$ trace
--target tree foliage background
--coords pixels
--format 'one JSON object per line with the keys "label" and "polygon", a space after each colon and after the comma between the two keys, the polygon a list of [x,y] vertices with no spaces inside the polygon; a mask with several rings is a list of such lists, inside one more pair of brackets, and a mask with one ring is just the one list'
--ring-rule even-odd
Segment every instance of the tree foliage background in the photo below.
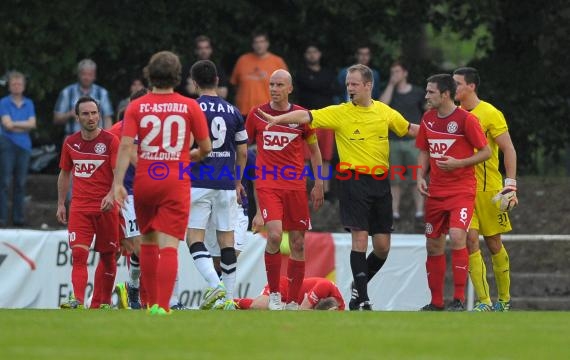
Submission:
{"label": "tree foliage background", "polygon": [[39,134],[56,138],[60,134],[51,124],[53,107],[59,91],[66,85],[76,81],[75,67],[80,58],[90,57],[98,63],[98,83],[110,90],[114,104],[127,95],[130,79],[139,74],[152,53],[161,50],[172,50],[181,55],[183,63],[192,61],[193,38],[202,33],[213,38],[216,58],[230,72],[238,56],[250,50],[250,36],[253,30],[265,30],[271,35],[271,51],[284,57],[292,70],[300,66],[304,46],[311,42],[319,44],[323,51],[326,64],[337,69],[351,63],[356,44],[370,44],[375,54],[374,63],[385,81],[389,75],[389,64],[395,57],[403,57],[412,64],[411,75],[412,81],[423,86],[425,77],[435,72],[446,71],[441,53],[429,47],[426,37],[426,25],[430,24],[436,32],[448,27],[462,39],[470,39],[482,25],[488,30],[486,35],[478,38],[478,48],[486,49],[484,58],[476,59],[470,64],[479,68],[482,78],[481,96],[499,107],[506,115],[518,153],[521,173],[536,173],[539,157],[544,156],[556,162],[570,137],[568,119],[570,108],[569,66],[570,6],[567,1],[536,2],[525,0],[484,0],[469,2],[458,0],[400,0],[354,0],[350,2],[329,0],[280,0],[270,1],[234,0],[230,1],[178,0],[163,1],[127,0],[96,2],[84,0],[65,1],[3,0],[0,5],[0,73],[14,68],[28,75],[28,95],[35,101],[40,122]]}

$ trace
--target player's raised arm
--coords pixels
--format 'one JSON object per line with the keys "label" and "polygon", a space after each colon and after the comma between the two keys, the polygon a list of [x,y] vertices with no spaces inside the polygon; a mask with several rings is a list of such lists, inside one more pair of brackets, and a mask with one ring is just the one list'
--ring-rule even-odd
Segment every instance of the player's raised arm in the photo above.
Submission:
{"label": "player's raised arm", "polygon": [[272,126],[279,124],[289,124],[294,123],[301,124],[310,123],[312,119],[308,110],[296,110],[277,116],[273,116],[268,114],[260,109],[257,110],[257,115],[268,122],[266,129],[268,129]]}

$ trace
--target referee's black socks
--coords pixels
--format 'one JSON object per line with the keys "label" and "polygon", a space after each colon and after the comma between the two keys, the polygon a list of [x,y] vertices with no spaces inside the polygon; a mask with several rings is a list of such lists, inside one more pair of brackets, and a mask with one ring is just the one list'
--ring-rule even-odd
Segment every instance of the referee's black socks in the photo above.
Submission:
{"label": "referee's black socks", "polygon": [[382,259],[376,256],[373,250],[368,256],[366,260],[367,264],[367,273],[368,281],[370,281],[382,267],[386,261],[386,259]]}
{"label": "referee's black socks", "polygon": [[368,267],[365,252],[360,252],[352,250],[350,254],[350,262],[354,280],[354,285],[358,293],[359,297],[358,301],[360,302],[369,301],[367,290],[368,276]]}

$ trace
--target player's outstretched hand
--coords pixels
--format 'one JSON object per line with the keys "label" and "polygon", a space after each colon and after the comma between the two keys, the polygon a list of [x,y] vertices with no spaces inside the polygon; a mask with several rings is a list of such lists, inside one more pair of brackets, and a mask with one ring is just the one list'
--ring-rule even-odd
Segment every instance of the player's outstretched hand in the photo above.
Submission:
{"label": "player's outstretched hand", "polygon": [[276,117],[269,114],[258,108],[257,111],[258,116],[259,116],[264,120],[268,122],[268,123],[265,128],[265,130],[267,130],[271,127],[279,123],[278,122],[276,119]]}
{"label": "player's outstretched hand", "polygon": [[114,201],[122,208],[124,208],[125,199],[126,199],[128,194],[127,193],[126,188],[122,185],[115,185],[113,195],[114,193]]}
{"label": "player's outstretched hand", "polygon": [[65,205],[58,205],[56,216],[57,220],[62,224],[67,224],[66,208]]}

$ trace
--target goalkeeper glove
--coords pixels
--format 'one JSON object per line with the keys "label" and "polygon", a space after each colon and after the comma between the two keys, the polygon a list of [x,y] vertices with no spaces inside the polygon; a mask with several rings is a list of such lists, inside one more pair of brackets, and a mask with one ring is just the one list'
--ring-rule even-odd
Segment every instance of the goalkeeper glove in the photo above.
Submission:
{"label": "goalkeeper glove", "polygon": [[516,194],[517,187],[516,186],[516,179],[506,178],[504,183],[505,185],[503,189],[491,199],[498,207],[502,212],[509,211],[518,205],[518,200]]}

